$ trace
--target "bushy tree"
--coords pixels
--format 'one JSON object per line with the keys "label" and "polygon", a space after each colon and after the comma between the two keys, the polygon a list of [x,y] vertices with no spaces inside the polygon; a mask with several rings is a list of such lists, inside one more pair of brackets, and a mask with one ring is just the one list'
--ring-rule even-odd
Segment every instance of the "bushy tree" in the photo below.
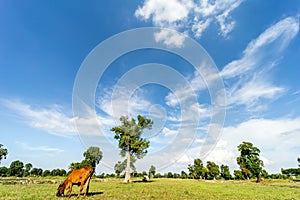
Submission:
{"label": "bushy tree", "polygon": [[10,166],[8,172],[9,176],[15,176],[22,177],[24,172],[23,168],[24,166],[23,162],[22,162],[18,160],[14,161],[10,164]]}
{"label": "bushy tree", "polygon": [[6,177],[8,173],[8,168],[4,166],[2,167],[0,167],[0,176],[2,177]]}
{"label": "bushy tree", "polygon": [[32,168],[32,164],[31,163],[27,163],[26,165],[25,163],[24,176],[29,176],[30,175],[30,171]]}
{"label": "bushy tree", "polygon": [[184,171],[181,171],[181,178],[183,179],[187,179],[188,178],[188,174]]}
{"label": "bushy tree", "polygon": [[31,173],[31,175],[38,176],[42,176],[43,172],[44,171],[40,168],[32,168]]}
{"label": "bushy tree", "polygon": [[41,175],[44,177],[50,176],[51,174],[50,170],[44,170],[43,174]]}
{"label": "bushy tree", "polygon": [[167,178],[173,178],[173,173],[172,172],[168,172],[166,175]]}
{"label": "bushy tree", "polygon": [[53,169],[52,171],[51,169],[50,176],[65,176],[67,174],[65,170],[63,169]]}
{"label": "bushy tree", "polygon": [[220,167],[221,175],[221,177],[225,179],[225,180],[229,180],[233,178],[232,177],[230,173],[229,168],[228,166],[222,164]]}
{"label": "bushy tree", "polygon": [[144,117],[140,115],[138,115],[138,121],[137,123],[135,119],[128,120],[130,119],[126,116],[121,116],[120,120],[122,125],[115,127],[114,127],[110,130],[115,133],[114,139],[118,140],[118,145],[121,150],[121,154],[123,157],[127,156],[126,173],[124,181],[124,182],[128,183],[130,180],[130,162],[131,156],[135,156],[139,159],[146,155],[148,146],[149,147],[150,142],[143,138],[142,139],[142,134],[144,129],[151,129],[153,124],[153,121]]}
{"label": "bushy tree", "polygon": [[217,179],[220,173],[219,166],[214,163],[215,162],[207,161],[207,166],[206,166],[208,170],[208,175],[209,173],[210,178],[214,180]]}
{"label": "bushy tree", "polygon": [[241,153],[239,157],[237,157],[237,162],[245,177],[248,179],[251,177],[251,173],[252,174],[257,178],[257,182],[260,182],[261,180],[261,175],[263,168],[262,170],[263,165],[263,161],[261,160],[259,155],[260,151],[257,147],[253,146],[253,144],[249,142],[244,142],[238,146],[238,150]]}
{"label": "bushy tree", "polygon": [[0,144],[0,164],[2,159],[6,159],[6,158],[8,154],[8,153],[7,149],[3,148],[3,144]]}
{"label": "bushy tree", "polygon": [[195,158],[194,163],[193,165],[189,164],[188,167],[189,172],[190,176],[194,179],[202,179],[203,175],[203,163],[201,159],[196,159]]}
{"label": "bushy tree", "polygon": [[234,170],[234,179],[237,180],[244,180],[245,178],[241,170]]}

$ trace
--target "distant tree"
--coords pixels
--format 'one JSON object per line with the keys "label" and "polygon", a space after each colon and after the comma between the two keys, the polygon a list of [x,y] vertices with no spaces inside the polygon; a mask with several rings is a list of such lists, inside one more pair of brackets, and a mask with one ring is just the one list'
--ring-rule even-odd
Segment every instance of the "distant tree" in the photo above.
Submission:
{"label": "distant tree", "polygon": [[134,119],[129,120],[127,116],[121,116],[120,120],[122,124],[122,125],[115,127],[114,127],[110,130],[115,133],[114,139],[115,138],[119,143],[118,145],[121,150],[121,154],[123,157],[127,156],[126,171],[126,175],[124,181],[127,184],[130,180],[130,162],[131,156],[135,156],[139,159],[145,156],[150,142],[143,138],[142,139],[142,134],[144,129],[151,129],[153,124],[153,121],[144,117],[140,115],[138,115],[138,122]]}
{"label": "distant tree", "polygon": [[4,166],[2,167],[0,167],[0,176],[2,177],[6,177],[8,173],[8,168]]}
{"label": "distant tree", "polygon": [[31,163],[27,163],[26,165],[25,163],[24,176],[29,176],[30,175],[30,171],[32,167],[32,164]]}
{"label": "distant tree", "polygon": [[289,176],[296,176],[300,175],[300,168],[292,168],[284,169],[282,168],[281,170],[282,174]]}
{"label": "distant tree", "polygon": [[216,180],[218,177],[220,173],[219,166],[214,163],[215,162],[207,161],[207,165],[206,168],[207,166],[209,176],[214,180]]}
{"label": "distant tree", "polygon": [[44,171],[40,168],[32,168],[31,173],[31,175],[38,176],[42,176],[43,172]]}
{"label": "distant tree", "polygon": [[155,166],[151,165],[149,171],[149,178],[153,178],[155,175],[156,170]]}
{"label": "distant tree", "polygon": [[181,178],[183,179],[187,179],[188,178],[188,174],[184,171],[181,171]]}
{"label": "distant tree", "polygon": [[234,170],[234,179],[237,180],[244,180],[245,178],[241,170]]}
{"label": "distant tree", "polygon": [[299,158],[297,158],[299,168],[300,166],[300,156]]}
{"label": "distant tree", "polygon": [[203,163],[201,159],[196,159],[195,158],[194,163],[193,165],[189,164],[188,167],[189,172],[190,176],[194,179],[202,179],[203,175],[203,170],[202,172],[204,165],[203,167]]}
{"label": "distant tree", "polygon": [[173,176],[173,178],[180,178],[180,174],[176,173],[174,173]]}
{"label": "distant tree", "polygon": [[27,163],[26,165],[25,163],[25,171],[30,172],[31,168],[32,170],[33,165],[31,163]]}
{"label": "distant tree", "polygon": [[237,162],[246,178],[249,179],[251,174],[252,174],[257,178],[257,182],[260,182],[261,180],[261,176],[263,164],[263,161],[261,160],[259,155],[260,151],[257,147],[253,146],[253,144],[249,142],[244,142],[238,146],[238,150],[241,153],[239,157],[237,157]]}
{"label": "distant tree", "polygon": [[[117,176],[119,177],[122,172],[125,171],[127,165],[127,161],[126,158],[123,162],[119,161],[115,164],[114,169]],[[136,170],[134,163],[136,162],[136,158],[133,156],[132,155],[130,162],[130,167],[133,171],[137,171]]]}
{"label": "distant tree", "polygon": [[2,159],[6,159],[8,153],[7,149],[3,148],[3,144],[0,144],[0,164]]}
{"label": "distant tree", "polygon": [[118,178],[123,170],[124,172],[125,166],[123,166],[121,161],[119,161],[115,164],[114,169],[116,174]]}
{"label": "distant tree", "polygon": [[66,170],[64,169],[60,169],[60,176],[66,176],[67,174]]}
{"label": "distant tree", "polygon": [[24,173],[23,166],[24,168],[24,166],[23,162],[22,162],[18,160],[14,161],[10,164],[10,166],[8,172],[9,176],[13,176],[22,177]]}
{"label": "distant tree", "polygon": [[233,178],[232,177],[229,170],[229,167],[225,165],[221,165],[220,168],[221,173],[221,177],[225,179],[225,180],[229,180]]}
{"label": "distant tree", "polygon": [[162,178],[164,176],[162,174],[158,173],[156,173],[154,177],[155,178]]}
{"label": "distant tree", "polygon": [[173,176],[172,172],[168,172],[167,174],[167,178],[173,178]]}
{"label": "distant tree", "polygon": [[104,178],[105,177],[105,173],[102,173],[96,177],[100,178]]}
{"label": "distant tree", "polygon": [[66,175],[66,171],[64,170],[59,169],[57,168],[58,169],[53,169],[50,173],[51,176],[62,176]]}
{"label": "distant tree", "polygon": [[44,170],[43,174],[41,175],[44,177],[50,176],[51,173],[50,170]]}

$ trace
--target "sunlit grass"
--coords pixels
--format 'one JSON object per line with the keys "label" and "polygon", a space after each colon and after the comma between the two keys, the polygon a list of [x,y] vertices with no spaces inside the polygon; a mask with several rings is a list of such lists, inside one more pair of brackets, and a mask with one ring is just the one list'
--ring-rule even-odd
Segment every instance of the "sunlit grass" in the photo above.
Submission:
{"label": "sunlit grass", "polygon": [[[239,199],[252,200],[261,199],[287,199],[292,200],[300,199],[300,183],[287,183],[279,182],[278,184],[271,182],[267,182],[264,184],[257,184],[252,182],[240,181],[201,181],[193,180],[171,179],[154,179],[150,182],[135,182],[128,184],[123,184],[122,180],[116,179],[100,181],[95,179],[92,179],[90,187],[90,193],[86,199],[169,199],[167,200],[176,199]],[[62,199],[55,196],[59,183],[55,184],[44,183],[42,184],[4,184],[0,185],[0,199]],[[75,199],[78,191],[78,187],[74,185],[71,199]]]}

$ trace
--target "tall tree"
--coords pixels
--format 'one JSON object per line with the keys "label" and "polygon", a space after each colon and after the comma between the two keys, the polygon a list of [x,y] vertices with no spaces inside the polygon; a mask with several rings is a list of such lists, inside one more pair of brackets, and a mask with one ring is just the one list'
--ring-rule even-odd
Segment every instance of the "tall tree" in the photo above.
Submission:
{"label": "tall tree", "polygon": [[0,144],[0,164],[2,159],[6,159],[6,157],[8,153],[7,149],[3,148],[3,144]]}
{"label": "tall tree", "polygon": [[219,166],[214,163],[215,162],[207,161],[207,167],[209,176],[214,180],[217,178],[218,178],[218,177],[220,173]]}
{"label": "tall tree", "polygon": [[238,151],[240,151],[240,155],[241,156],[237,157],[237,164],[239,165],[242,172],[247,179],[249,179],[251,174],[252,174],[257,178],[257,182],[260,182],[261,180],[261,175],[263,168],[262,170],[263,165],[263,161],[261,160],[259,155],[260,151],[257,147],[253,146],[253,144],[249,142],[244,142],[238,146]]}
{"label": "tall tree", "polygon": [[138,122],[134,119],[129,120],[128,116],[122,116],[120,117],[121,125],[113,128],[110,130],[115,133],[114,139],[115,138],[119,143],[118,145],[121,150],[121,154],[124,158],[126,156],[127,158],[126,173],[125,177],[124,182],[128,183],[130,180],[130,160],[131,156],[135,156],[139,159],[143,157],[147,154],[147,149],[149,146],[150,142],[143,138],[142,139],[142,134],[144,129],[151,129],[153,124],[153,121],[144,117],[140,115],[138,115]]}

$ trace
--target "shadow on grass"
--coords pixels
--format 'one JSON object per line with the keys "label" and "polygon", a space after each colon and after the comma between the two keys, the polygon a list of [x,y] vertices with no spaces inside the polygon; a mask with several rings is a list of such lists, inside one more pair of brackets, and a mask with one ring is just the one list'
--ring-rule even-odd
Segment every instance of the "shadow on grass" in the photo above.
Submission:
{"label": "shadow on grass", "polygon": [[135,183],[150,183],[154,181],[150,180],[146,181],[142,180],[136,180],[132,182]]}
{"label": "shadow on grass", "polygon": [[[85,196],[89,197],[97,195],[100,195],[104,193],[102,192],[90,192]],[[70,197],[75,197],[73,196],[77,197],[78,194],[73,193],[73,195],[72,193]],[[79,196],[84,196],[84,193],[83,193]]]}

